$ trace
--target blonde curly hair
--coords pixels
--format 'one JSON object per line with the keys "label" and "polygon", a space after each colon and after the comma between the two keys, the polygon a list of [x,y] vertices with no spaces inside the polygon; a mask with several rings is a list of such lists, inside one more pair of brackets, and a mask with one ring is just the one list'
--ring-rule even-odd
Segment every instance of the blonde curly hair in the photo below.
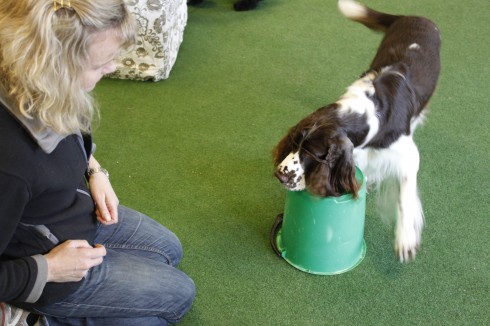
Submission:
{"label": "blonde curly hair", "polygon": [[134,43],[136,35],[136,24],[124,4],[124,0],[73,0],[69,1],[37,0],[0,0],[0,82],[14,101],[22,115],[30,119],[38,119],[44,127],[50,128],[61,135],[66,135],[80,131],[84,133],[89,132],[93,118],[98,114],[93,98],[82,86],[80,76],[89,59],[89,46],[97,32],[113,30],[121,40],[123,48],[127,48]]}

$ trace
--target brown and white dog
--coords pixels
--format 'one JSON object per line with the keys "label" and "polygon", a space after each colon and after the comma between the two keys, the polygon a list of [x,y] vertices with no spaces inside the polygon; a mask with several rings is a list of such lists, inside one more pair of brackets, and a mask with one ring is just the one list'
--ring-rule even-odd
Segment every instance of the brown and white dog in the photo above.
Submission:
{"label": "brown and white dog", "polygon": [[434,23],[424,17],[392,15],[378,12],[351,0],[339,0],[338,5],[340,10],[347,18],[361,23],[374,30],[383,31],[385,35],[369,68],[336,102],[323,107],[309,115],[289,130],[288,134],[282,139],[274,150],[275,174],[288,190],[308,189],[311,193],[321,196],[338,196],[347,192],[357,196],[359,185],[355,178],[355,165],[359,166],[366,176],[370,187],[375,187],[378,194],[378,208],[381,215],[396,219],[394,249],[401,262],[414,259],[421,242],[424,216],[417,188],[417,175],[419,167],[419,153],[413,139],[413,133],[417,125],[423,121],[425,108],[436,87],[440,69],[440,32]]}

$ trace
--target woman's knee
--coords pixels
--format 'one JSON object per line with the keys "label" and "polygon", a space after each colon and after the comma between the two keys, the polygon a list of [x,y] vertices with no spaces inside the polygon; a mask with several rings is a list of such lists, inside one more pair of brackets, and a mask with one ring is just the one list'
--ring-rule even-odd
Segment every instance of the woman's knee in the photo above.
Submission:
{"label": "woman's knee", "polygon": [[167,263],[172,266],[177,266],[183,255],[183,251],[181,243],[178,237],[171,231],[155,220],[149,217],[144,214],[120,205],[119,210],[121,219],[120,223],[125,225],[130,229],[125,232],[129,234],[124,238],[124,242],[127,247],[133,247],[136,249],[146,248],[150,252],[164,257]]}
{"label": "woman's knee", "polygon": [[175,299],[173,306],[172,316],[164,316],[170,323],[175,323],[182,319],[192,306],[196,293],[195,284],[192,279],[182,272],[180,271],[178,286],[173,287],[173,296]]}

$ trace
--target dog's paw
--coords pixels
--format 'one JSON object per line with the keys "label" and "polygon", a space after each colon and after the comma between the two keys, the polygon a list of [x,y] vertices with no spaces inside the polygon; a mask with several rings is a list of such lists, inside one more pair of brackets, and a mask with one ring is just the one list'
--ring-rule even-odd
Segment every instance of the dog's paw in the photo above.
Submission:
{"label": "dog's paw", "polygon": [[417,252],[420,248],[421,240],[421,234],[422,230],[421,226],[413,225],[414,226],[397,227],[395,238],[394,250],[400,262],[406,262],[413,261],[416,257]]}
{"label": "dog's paw", "polygon": [[415,260],[417,251],[419,250],[420,244],[414,245],[404,245],[397,242],[395,244],[395,252],[399,261],[403,263],[405,262],[409,262]]}

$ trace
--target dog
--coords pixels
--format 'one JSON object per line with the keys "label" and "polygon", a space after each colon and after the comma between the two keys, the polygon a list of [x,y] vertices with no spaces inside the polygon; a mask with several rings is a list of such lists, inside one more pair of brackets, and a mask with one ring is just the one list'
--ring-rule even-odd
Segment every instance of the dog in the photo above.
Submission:
{"label": "dog", "polygon": [[[255,9],[258,5],[258,2],[262,0],[239,0],[235,2],[233,6],[235,11],[246,11]],[[188,3],[190,5],[197,5],[201,4],[204,0],[189,0]]]}
{"label": "dog", "polygon": [[419,152],[413,138],[414,130],[424,119],[427,104],[435,90],[440,70],[440,54],[441,38],[439,30],[433,22],[424,17],[393,15],[376,11],[353,0],[339,0],[338,7],[343,15],[374,30],[384,32],[384,37],[368,70],[361,75],[336,102],[320,108],[306,117],[290,129],[274,149],[275,175],[288,190],[297,191],[305,189],[318,196],[338,196],[349,192],[356,198],[360,187],[355,177],[356,165],[364,172],[369,189],[378,191],[378,210],[382,216],[395,219],[394,234],[394,245],[395,253],[401,262],[413,261],[420,246],[424,219],[421,201],[418,194],[417,177],[419,166]]}

